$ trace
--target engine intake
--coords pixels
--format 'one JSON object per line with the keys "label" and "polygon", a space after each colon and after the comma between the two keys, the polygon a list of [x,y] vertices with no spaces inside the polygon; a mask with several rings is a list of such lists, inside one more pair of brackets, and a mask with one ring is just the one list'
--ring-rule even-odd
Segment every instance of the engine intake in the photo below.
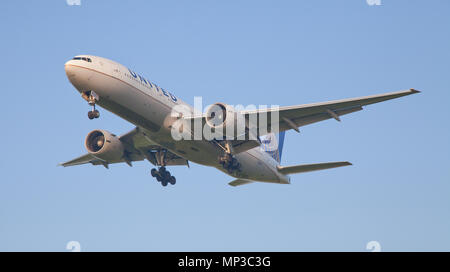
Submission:
{"label": "engine intake", "polygon": [[220,103],[215,103],[208,108],[206,115],[206,123],[212,128],[216,128],[221,126],[225,124],[226,123],[227,113],[227,105]]}
{"label": "engine intake", "polygon": [[90,132],[87,136],[85,140],[85,146],[88,152],[95,157],[104,161],[109,162],[120,160],[123,156],[124,152],[124,147],[122,143],[117,136],[107,131],[103,130],[95,130]]}

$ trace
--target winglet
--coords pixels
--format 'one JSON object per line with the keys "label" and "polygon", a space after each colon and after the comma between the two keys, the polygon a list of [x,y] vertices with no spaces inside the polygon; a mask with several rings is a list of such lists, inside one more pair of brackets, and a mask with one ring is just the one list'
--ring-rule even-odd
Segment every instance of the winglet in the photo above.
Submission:
{"label": "winglet", "polygon": [[411,88],[410,89],[411,93],[413,94],[417,93],[421,93],[422,92],[415,89]]}

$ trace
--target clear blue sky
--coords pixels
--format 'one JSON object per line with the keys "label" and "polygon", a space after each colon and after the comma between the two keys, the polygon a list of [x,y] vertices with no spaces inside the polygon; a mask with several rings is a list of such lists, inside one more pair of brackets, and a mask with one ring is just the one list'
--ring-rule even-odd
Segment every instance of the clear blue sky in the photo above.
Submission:
{"label": "clear blue sky", "polygon": [[[79,241],[83,251],[231,251],[365,251],[366,243],[376,239],[384,251],[450,250],[450,90],[450,1],[382,0],[382,6],[368,6],[365,0],[334,1],[82,1],[80,6],[68,6],[64,0],[50,1],[5,1],[0,9],[2,106],[0,110],[2,154],[0,161],[0,251],[64,251],[68,241]],[[233,179],[214,169],[192,164],[191,168],[175,167],[169,170],[177,177],[177,185],[164,188],[149,175],[151,165],[147,162],[136,163],[133,168],[123,165],[112,165],[108,171],[102,167],[86,166],[63,168],[55,165],[84,153],[83,139],[91,129],[101,128],[120,134],[132,129],[132,125],[103,110],[101,118],[91,121],[87,117],[88,106],[65,77],[64,63],[76,54],[91,54],[106,57],[127,65],[191,104],[194,96],[203,96],[205,103],[222,102],[233,104],[271,104],[288,105],[310,103],[415,88],[423,93],[367,107],[364,111],[343,117],[341,123],[331,120],[301,128],[301,134],[288,131],[283,154],[282,165],[347,160],[354,166],[293,176],[291,185],[255,184],[234,189],[226,184]]]}

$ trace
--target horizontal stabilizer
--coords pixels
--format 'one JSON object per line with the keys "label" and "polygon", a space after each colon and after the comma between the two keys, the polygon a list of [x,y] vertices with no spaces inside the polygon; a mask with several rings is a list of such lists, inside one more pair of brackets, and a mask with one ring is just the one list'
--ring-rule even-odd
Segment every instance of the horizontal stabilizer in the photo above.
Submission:
{"label": "horizontal stabilizer", "polygon": [[339,167],[351,165],[353,165],[349,162],[331,162],[327,163],[307,164],[302,165],[286,166],[278,166],[277,168],[280,173],[284,174],[288,174],[301,173],[313,171],[322,170]]}
{"label": "horizontal stabilizer", "polygon": [[237,179],[229,183],[229,185],[234,186],[239,186],[251,183],[254,181],[243,179]]}

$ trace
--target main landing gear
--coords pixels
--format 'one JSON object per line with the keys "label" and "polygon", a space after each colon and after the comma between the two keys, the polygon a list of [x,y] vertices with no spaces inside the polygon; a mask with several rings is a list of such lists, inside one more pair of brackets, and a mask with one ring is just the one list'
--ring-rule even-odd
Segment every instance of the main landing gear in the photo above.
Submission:
{"label": "main landing gear", "polygon": [[237,159],[233,156],[233,149],[231,143],[228,141],[224,141],[223,143],[215,142],[223,149],[223,153],[219,158],[219,162],[225,170],[226,170],[231,174],[235,172],[239,172],[241,166]]}
{"label": "main landing gear", "polygon": [[161,183],[161,185],[165,187],[166,186],[170,183],[170,184],[175,185],[176,183],[176,178],[170,174],[170,172],[166,170],[165,166],[167,161],[167,156],[166,158],[167,151],[164,149],[160,149],[154,153],[154,157],[156,160],[156,165],[159,165],[158,170],[154,168],[151,171],[151,175],[156,178],[157,181]]}
{"label": "main landing gear", "polygon": [[230,154],[225,153],[223,156],[219,157],[219,162],[222,166],[224,168],[231,174],[232,173],[240,170],[240,163]]}
{"label": "main landing gear", "polygon": [[156,178],[158,182],[161,182],[162,186],[167,186],[170,182],[170,184],[175,185],[176,183],[176,178],[170,174],[170,172],[166,170],[164,166],[158,168],[158,170],[154,168],[151,171],[151,175]]}
{"label": "main landing gear", "polygon": [[92,110],[88,112],[88,118],[91,120],[95,118],[99,118],[100,116],[100,114],[98,110],[96,110],[95,106],[97,101],[99,100],[99,96],[93,91],[82,92],[82,97],[87,101],[90,106],[92,106]]}

